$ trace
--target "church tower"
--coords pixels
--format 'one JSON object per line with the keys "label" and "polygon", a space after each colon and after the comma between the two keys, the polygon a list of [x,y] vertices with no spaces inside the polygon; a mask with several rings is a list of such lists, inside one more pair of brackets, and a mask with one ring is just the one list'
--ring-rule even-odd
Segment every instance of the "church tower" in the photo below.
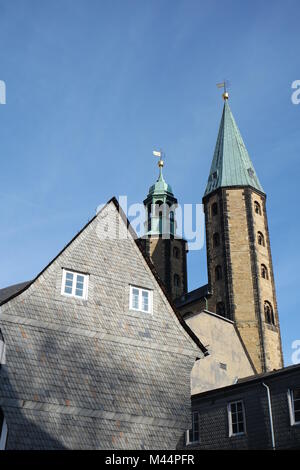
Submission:
{"label": "church tower", "polygon": [[157,181],[150,188],[144,203],[146,211],[145,234],[141,241],[147,254],[151,259],[157,271],[172,299],[176,299],[187,292],[187,266],[186,262],[187,250],[187,242],[183,239],[176,236],[176,223],[175,212],[177,205],[177,200],[174,196],[171,186],[166,183],[163,174],[163,169],[164,163],[159,152],[160,158],[158,163],[159,169],[159,175]]}
{"label": "church tower", "polygon": [[206,189],[203,199],[205,215],[208,270],[208,282],[211,295],[208,301],[209,310],[235,321],[238,331],[258,373],[283,367],[282,350],[272,262],[266,206],[266,196],[258,178],[228,103],[228,94],[224,92],[224,106],[213,159]]}

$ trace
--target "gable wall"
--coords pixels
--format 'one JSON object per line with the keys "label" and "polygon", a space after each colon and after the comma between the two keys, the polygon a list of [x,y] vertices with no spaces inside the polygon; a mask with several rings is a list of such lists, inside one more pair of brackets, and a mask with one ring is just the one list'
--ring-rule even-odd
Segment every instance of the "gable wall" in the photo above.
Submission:
{"label": "gable wall", "polygon": [[[124,235],[124,224],[111,202],[85,229],[27,290],[1,307],[1,328],[5,337],[7,365],[1,368],[0,399],[10,427],[7,448],[174,448],[182,433],[190,425],[190,374],[195,358],[202,353],[181,326],[132,238],[120,240],[100,240],[101,235],[122,229]],[[90,274],[88,301],[61,296],[62,267]],[[153,289],[153,315],[129,311],[129,284]]]}

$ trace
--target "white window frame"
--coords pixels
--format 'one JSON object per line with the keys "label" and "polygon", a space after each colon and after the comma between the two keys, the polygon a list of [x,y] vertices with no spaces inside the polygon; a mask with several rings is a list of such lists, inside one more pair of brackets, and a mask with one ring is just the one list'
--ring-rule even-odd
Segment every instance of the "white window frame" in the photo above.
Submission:
{"label": "white window frame", "polygon": [[[89,275],[74,271],[63,268],[62,281],[61,290],[61,294],[68,297],[74,297],[83,300],[87,300],[88,296],[88,287]],[[67,273],[69,273],[73,274],[72,293],[66,293],[65,291],[66,277]],[[76,290],[77,276],[83,276],[84,280],[83,285],[83,295],[81,296],[75,294]]]}
{"label": "white window frame", "polygon": [[3,450],[5,450],[7,437],[8,430],[7,423],[5,417],[3,419],[2,428],[0,431],[0,451]]}
{"label": "white window frame", "polygon": [[[300,421],[295,421],[295,417],[294,400],[293,389],[289,389],[288,392],[287,397],[288,395],[288,402],[290,418],[290,424],[291,426],[300,425]],[[297,388],[298,390],[298,387]]]}
{"label": "white window frame", "polygon": [[[229,437],[241,436],[246,434],[246,422],[245,409],[243,400],[238,400],[228,403],[227,408],[228,415],[229,433]],[[233,431],[232,414],[231,409],[231,405],[236,404],[241,402],[242,406],[243,420],[244,427],[244,431],[242,432],[234,433]]]}
{"label": "white window frame", "polygon": [[[198,417],[198,440],[190,440],[190,431],[194,430],[193,429],[193,426],[191,430],[187,430],[186,433],[186,445],[190,445],[197,444],[200,442],[200,428],[199,430],[200,419],[199,412],[195,411],[193,411],[192,414],[192,420],[195,413]],[[193,425],[193,420],[192,422],[192,427]]]}
{"label": "white window frame", "polygon": [[[142,288],[137,286],[131,285],[130,286],[130,301],[129,299],[130,305],[130,310],[138,311],[143,313],[152,314],[153,312],[153,291],[146,288]],[[142,309],[142,293],[147,291],[148,295],[148,305],[149,307],[147,311]],[[138,308],[133,307],[133,289],[137,289],[139,292]]]}

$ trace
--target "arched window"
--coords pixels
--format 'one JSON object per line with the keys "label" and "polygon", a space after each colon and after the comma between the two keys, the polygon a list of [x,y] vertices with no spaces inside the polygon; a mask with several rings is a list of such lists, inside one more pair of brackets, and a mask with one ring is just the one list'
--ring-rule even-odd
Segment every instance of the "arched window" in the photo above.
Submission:
{"label": "arched window", "polygon": [[264,303],[264,307],[265,319],[267,323],[275,325],[274,314],[272,306],[269,301],[265,301]]}
{"label": "arched window", "polygon": [[179,248],[175,246],[173,249],[173,256],[178,259],[179,259],[180,253],[180,252]]}
{"label": "arched window", "polygon": [[180,276],[178,274],[174,274],[173,281],[174,279],[174,285],[175,287],[179,287],[180,285]]}
{"label": "arched window", "polygon": [[216,202],[212,204],[211,208],[212,216],[216,216],[218,213],[218,205]]}
{"label": "arched window", "polygon": [[217,265],[215,268],[215,280],[217,281],[222,279],[222,269],[220,265]]}
{"label": "arched window", "polygon": [[269,279],[268,271],[267,267],[263,264],[261,266],[261,274],[262,278],[263,278],[267,280]]}
{"label": "arched window", "polygon": [[218,234],[217,232],[213,234],[213,245],[214,247],[218,247],[220,244],[220,237],[219,232]]}
{"label": "arched window", "polygon": [[265,242],[264,235],[260,232],[258,232],[257,236],[258,244],[262,246],[265,246]]}
{"label": "arched window", "polygon": [[226,315],[226,311],[224,302],[218,302],[216,305],[216,313],[221,316],[225,317]]}
{"label": "arched window", "polygon": [[260,204],[256,201],[254,203],[254,209],[256,214],[261,215],[262,211],[261,213],[261,208]]}
{"label": "arched window", "polygon": [[5,450],[7,435],[7,425],[4,414],[2,408],[0,408],[0,450]]}

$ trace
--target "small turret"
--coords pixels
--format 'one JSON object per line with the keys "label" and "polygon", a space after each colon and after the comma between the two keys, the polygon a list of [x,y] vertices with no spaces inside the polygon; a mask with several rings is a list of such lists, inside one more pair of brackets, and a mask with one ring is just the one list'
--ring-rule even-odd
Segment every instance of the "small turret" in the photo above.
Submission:
{"label": "small turret", "polygon": [[187,246],[187,242],[176,235],[176,221],[175,212],[177,205],[177,200],[173,193],[171,186],[164,180],[163,171],[164,162],[161,152],[153,152],[154,155],[160,157],[158,162],[159,174],[157,181],[149,188],[149,191],[144,203],[146,209],[145,234],[141,240],[148,255],[151,259],[155,267],[172,298],[176,299],[187,292],[187,266],[186,262]]}

